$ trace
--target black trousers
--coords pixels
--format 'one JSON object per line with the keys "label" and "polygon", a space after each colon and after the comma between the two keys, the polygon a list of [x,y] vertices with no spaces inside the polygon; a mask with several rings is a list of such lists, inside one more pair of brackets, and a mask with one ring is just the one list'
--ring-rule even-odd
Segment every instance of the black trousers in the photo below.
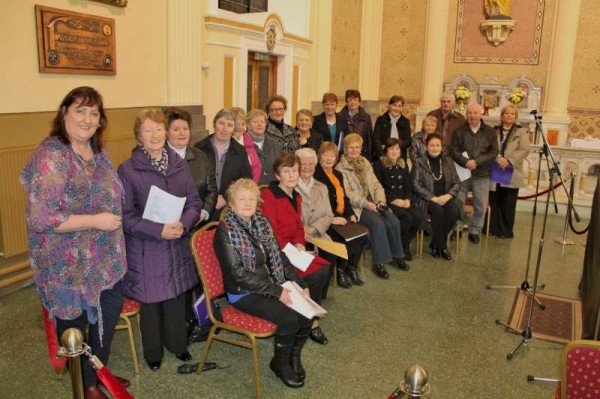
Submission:
{"label": "black trousers", "polygon": [[402,208],[390,203],[389,208],[400,221],[401,229],[402,242],[409,244],[414,238],[418,229],[423,225],[424,218],[419,209],[411,205],[409,208]]}
{"label": "black trousers", "polygon": [[259,317],[277,324],[278,327],[276,335],[283,337],[296,335],[299,330],[305,330],[311,327],[311,321],[287,306],[277,299],[259,294],[252,293],[247,295],[233,304],[238,309],[249,314]]}
{"label": "black trousers", "polygon": [[433,246],[441,250],[447,249],[447,236],[449,232],[453,230],[459,217],[460,210],[458,205],[454,200],[450,200],[443,206],[442,206],[429,200],[428,207],[428,211],[431,217],[432,235],[432,240]]}
{"label": "black trousers", "polygon": [[513,188],[503,187],[497,184],[496,191],[489,191],[489,203],[491,211],[490,222],[490,233],[494,235],[500,236],[500,235],[511,238],[514,236],[513,230],[515,218],[518,193],[519,189]]}
{"label": "black trousers", "polygon": [[174,354],[179,354],[187,351],[187,333],[185,319],[185,315],[186,295],[183,293],[176,297],[162,302],[152,303],[142,303],[140,313],[140,328],[142,336],[142,343],[145,360],[149,362],[157,362],[162,360],[164,352],[163,345],[169,351]]}
{"label": "black trousers", "polygon": [[[100,298],[100,304],[102,315],[103,328],[102,339],[100,341],[99,323],[89,325],[89,330],[86,328],[88,324],[86,310],[78,318],[71,320],[56,319],[56,330],[59,341],[64,331],[70,328],[75,328],[82,332],[85,341],[90,347],[93,352],[105,366],[109,362],[110,349],[116,325],[119,319],[123,304],[123,296],[121,282],[117,282],[112,289],[102,291]],[[82,357],[83,383],[86,388],[97,384],[97,378],[96,373],[85,357]]]}

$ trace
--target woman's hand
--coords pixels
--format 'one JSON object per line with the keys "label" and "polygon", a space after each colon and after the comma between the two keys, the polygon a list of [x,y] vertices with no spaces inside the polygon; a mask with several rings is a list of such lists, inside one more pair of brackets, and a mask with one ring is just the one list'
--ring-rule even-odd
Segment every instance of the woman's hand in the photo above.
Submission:
{"label": "woman's hand", "polygon": [[345,225],[347,224],[347,220],[345,218],[341,217],[334,217],[332,221],[332,224],[337,225]]}
{"label": "woman's hand", "polygon": [[218,195],[217,200],[215,207],[216,211],[217,210],[221,209],[227,205],[226,201],[222,195]]}
{"label": "woman's hand", "polygon": [[184,229],[183,224],[179,221],[177,222],[164,225],[161,234],[161,238],[167,240],[172,240],[179,239],[183,235]]}
{"label": "woman's hand", "polygon": [[290,294],[290,290],[288,288],[282,287],[283,289],[281,294],[279,298],[279,301],[288,306],[291,305],[292,302]]}
{"label": "woman's hand", "polygon": [[97,214],[93,216],[94,220],[94,227],[102,231],[113,231],[121,227],[122,223],[122,219],[121,216],[115,215],[109,212],[103,212]]}
{"label": "woman's hand", "polygon": [[297,243],[299,244],[295,244],[295,246],[298,250],[302,251],[306,251],[305,246],[303,244]]}
{"label": "woman's hand", "polygon": [[510,163],[507,159],[503,157],[499,157],[497,161],[497,162],[502,169],[506,169],[510,164]]}
{"label": "woman's hand", "polygon": [[411,205],[411,201],[410,199],[406,199],[402,201],[404,201],[404,208],[408,209],[408,207],[409,209]]}
{"label": "woman's hand", "polygon": [[303,291],[303,293],[304,297],[309,298],[310,298],[310,293],[308,288],[305,288]]}
{"label": "woman's hand", "polygon": [[358,221],[356,216],[354,215],[353,215],[349,217],[349,221],[352,223],[357,223]]}
{"label": "woman's hand", "polygon": [[377,205],[375,203],[371,202],[367,202],[365,208],[373,212],[378,212]]}

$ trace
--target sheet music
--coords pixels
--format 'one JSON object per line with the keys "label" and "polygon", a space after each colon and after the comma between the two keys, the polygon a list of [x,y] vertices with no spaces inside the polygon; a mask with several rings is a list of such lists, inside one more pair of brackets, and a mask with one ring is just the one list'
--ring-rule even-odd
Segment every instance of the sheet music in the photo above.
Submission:
{"label": "sheet music", "polygon": [[186,201],[186,197],[178,197],[168,193],[161,189],[153,185],[152,185],[150,189],[144,212],[142,217],[144,219],[164,224],[173,223],[180,220]]}
{"label": "sheet music", "polygon": [[[460,180],[462,182],[471,178],[471,171],[467,168],[463,167],[457,163],[455,162],[454,162],[457,173]],[[462,154],[465,158],[469,159],[469,155],[465,150]]]}
{"label": "sheet music", "polygon": [[305,272],[311,263],[315,256],[306,251],[301,251],[293,245],[291,243],[287,243],[283,250],[286,255],[294,266],[304,272]]}
{"label": "sheet music", "polygon": [[315,302],[309,297],[304,296],[302,288],[296,283],[292,281],[287,281],[281,286],[288,289],[292,302],[288,307],[289,307],[309,319],[327,314],[327,311]]}

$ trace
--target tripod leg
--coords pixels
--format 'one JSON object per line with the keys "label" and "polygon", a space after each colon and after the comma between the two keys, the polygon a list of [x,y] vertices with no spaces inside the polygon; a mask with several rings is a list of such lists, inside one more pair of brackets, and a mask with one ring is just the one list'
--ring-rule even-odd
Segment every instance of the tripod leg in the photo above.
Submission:
{"label": "tripod leg", "polygon": [[512,289],[519,288],[519,286],[515,286],[501,285],[488,284],[487,286],[486,284],[486,289]]}
{"label": "tripod leg", "polygon": [[528,288],[525,292],[530,298],[534,298],[533,299],[538,306],[543,310],[545,309],[545,305],[537,298],[539,297],[534,297],[532,293]]}
{"label": "tripod leg", "polygon": [[516,352],[521,346],[525,344],[525,346],[526,346],[528,339],[524,337],[514,349],[509,353],[506,355],[507,360],[511,360]]}
{"label": "tripod leg", "polygon": [[501,325],[508,329],[510,333],[518,334],[520,335],[521,333],[522,332],[512,327],[506,323],[502,322],[500,319],[496,319],[496,321],[495,321],[497,325]]}

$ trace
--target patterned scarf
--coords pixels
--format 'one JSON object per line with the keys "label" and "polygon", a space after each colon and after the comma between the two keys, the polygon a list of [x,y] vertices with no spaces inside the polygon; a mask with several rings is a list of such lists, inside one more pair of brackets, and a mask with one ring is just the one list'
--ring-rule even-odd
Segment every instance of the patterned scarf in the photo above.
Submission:
{"label": "patterned scarf", "polygon": [[140,145],[141,150],[154,168],[165,176],[168,168],[168,152],[166,148],[167,147],[163,147],[162,152],[162,157],[159,161],[151,155],[146,148]]}
{"label": "patterned scarf", "polygon": [[343,153],[342,157],[354,171],[360,183],[363,190],[364,197],[369,197],[370,193],[369,187],[367,183],[366,170],[368,161],[363,157],[361,156],[357,158],[351,158],[344,154]]}
{"label": "patterned scarf", "polygon": [[225,226],[230,238],[232,244],[241,256],[244,269],[253,273],[256,268],[256,250],[253,244],[253,241],[261,245],[266,254],[267,259],[265,263],[271,275],[275,280],[276,284],[280,285],[285,282],[285,277],[283,267],[283,259],[271,225],[267,218],[266,219],[258,209],[249,222],[247,222],[230,209],[222,222]]}

